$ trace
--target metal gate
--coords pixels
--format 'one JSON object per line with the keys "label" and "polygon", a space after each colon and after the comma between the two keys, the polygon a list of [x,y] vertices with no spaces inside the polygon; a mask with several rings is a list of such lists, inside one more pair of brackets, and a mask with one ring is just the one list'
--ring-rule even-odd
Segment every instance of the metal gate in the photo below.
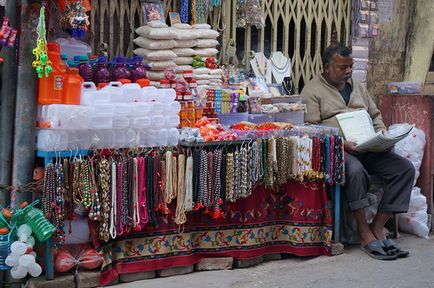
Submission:
{"label": "metal gate", "polygon": [[[264,52],[267,57],[274,51],[281,51],[292,59],[292,74],[296,92],[321,69],[321,53],[331,41],[333,32],[336,36],[336,40],[349,45],[351,26],[351,0],[262,0],[262,8],[266,21],[266,26],[260,30],[255,27],[241,28],[236,27],[236,0],[222,0],[222,6],[209,14],[208,21],[215,29],[221,31],[221,52],[225,53],[227,47],[231,42],[236,44],[239,57],[243,64],[248,63],[248,55],[251,50]],[[108,55],[131,55],[134,48],[134,29],[142,24],[142,12],[139,0],[92,0],[91,27],[93,34],[92,44],[94,51],[98,51],[102,42],[108,44]],[[164,0],[166,13],[177,10],[178,0]]]}

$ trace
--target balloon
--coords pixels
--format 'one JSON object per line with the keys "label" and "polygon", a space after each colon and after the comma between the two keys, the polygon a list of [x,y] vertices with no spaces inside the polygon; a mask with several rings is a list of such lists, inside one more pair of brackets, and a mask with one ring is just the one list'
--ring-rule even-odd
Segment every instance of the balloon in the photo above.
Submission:
{"label": "balloon", "polygon": [[15,255],[11,255],[7,256],[5,260],[5,264],[11,267],[19,265],[18,264],[18,260],[19,256]]}
{"label": "balloon", "polygon": [[32,277],[37,277],[42,273],[42,269],[40,265],[38,263],[34,263],[28,267],[28,271],[29,273]]}
{"label": "balloon", "polygon": [[18,229],[17,231],[17,235],[22,242],[26,242],[31,234],[32,234],[32,230],[30,226],[26,224],[22,224]]}
{"label": "balloon", "polygon": [[23,255],[19,258],[18,262],[20,266],[27,267],[27,268],[31,266],[31,264],[35,263],[35,257],[34,257],[31,255]]}
{"label": "balloon", "polygon": [[11,270],[11,274],[12,278],[16,279],[20,279],[24,278],[27,274],[27,269],[24,267],[18,265],[18,266],[13,267]]}
{"label": "balloon", "polygon": [[11,254],[16,255],[23,255],[27,249],[27,245],[21,242],[17,241],[16,241],[11,244]]}
{"label": "balloon", "polygon": [[33,248],[35,244],[35,238],[32,236],[28,237],[28,238],[26,242],[27,245],[32,247]]}

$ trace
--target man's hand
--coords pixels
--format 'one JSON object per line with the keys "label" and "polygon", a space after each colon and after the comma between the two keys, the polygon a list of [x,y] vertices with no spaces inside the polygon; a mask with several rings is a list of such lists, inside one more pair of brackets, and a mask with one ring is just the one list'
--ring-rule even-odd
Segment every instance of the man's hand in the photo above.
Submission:
{"label": "man's hand", "polygon": [[344,142],[344,147],[345,151],[351,154],[356,154],[356,155],[361,153],[364,152],[356,147],[358,145],[355,142],[347,141]]}

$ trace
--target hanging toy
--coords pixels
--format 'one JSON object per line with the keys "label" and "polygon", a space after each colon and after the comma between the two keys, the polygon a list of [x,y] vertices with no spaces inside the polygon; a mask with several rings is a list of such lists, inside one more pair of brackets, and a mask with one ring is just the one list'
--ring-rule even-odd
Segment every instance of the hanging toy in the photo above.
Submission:
{"label": "hanging toy", "polygon": [[[1,47],[5,46],[8,48],[13,48],[15,45],[17,33],[17,30],[9,26],[9,19],[6,15],[5,17],[4,15],[2,24],[0,30],[0,45]],[[4,60],[4,59],[0,57],[0,62],[1,64]]]}
{"label": "hanging toy", "polygon": [[38,33],[37,46],[33,51],[34,56],[35,54],[36,60],[32,64],[33,68],[37,71],[38,78],[42,78],[43,76],[48,77],[52,70],[51,62],[48,57],[47,48],[46,32],[45,21],[45,9],[42,5],[40,12],[39,22],[37,29]]}
{"label": "hanging toy", "polygon": [[83,1],[76,1],[67,3],[64,9],[64,13],[60,20],[60,25],[64,31],[71,35],[71,37],[76,38],[84,38],[86,30],[89,25],[89,18],[86,13],[86,9],[83,5]]}

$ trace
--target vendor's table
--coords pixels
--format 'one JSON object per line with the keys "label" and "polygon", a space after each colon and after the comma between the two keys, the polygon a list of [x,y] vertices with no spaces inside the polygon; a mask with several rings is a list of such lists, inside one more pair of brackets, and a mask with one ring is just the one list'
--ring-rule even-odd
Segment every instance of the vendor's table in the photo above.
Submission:
{"label": "vendor's table", "polygon": [[196,264],[204,257],[232,257],[236,259],[247,259],[273,253],[288,253],[299,256],[329,255],[332,241],[332,219],[326,193],[326,185],[322,183],[300,183],[291,181],[276,191],[267,190],[261,185],[253,189],[251,196],[233,203],[226,203],[226,212],[223,218],[215,220],[208,215],[198,212],[189,213],[187,223],[180,227],[173,222],[174,206],[170,215],[159,215],[156,225],[148,225],[143,231],[117,237],[115,241],[104,244],[96,243],[97,248],[104,253],[104,261],[100,281],[102,285],[107,285],[117,280],[118,276],[122,274],[157,270],[173,267],[186,266]]}

